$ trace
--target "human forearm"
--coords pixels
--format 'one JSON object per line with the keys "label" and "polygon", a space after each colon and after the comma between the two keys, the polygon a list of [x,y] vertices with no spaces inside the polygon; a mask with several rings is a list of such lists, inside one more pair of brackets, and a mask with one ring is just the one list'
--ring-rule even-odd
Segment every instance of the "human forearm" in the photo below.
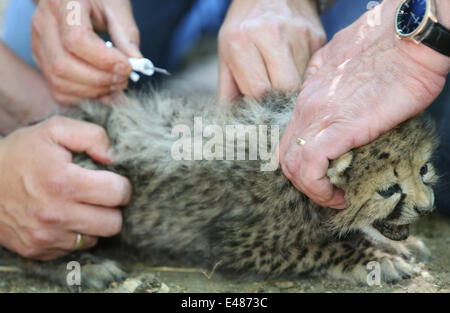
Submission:
{"label": "human forearm", "polygon": [[29,123],[46,116],[57,111],[57,106],[52,99],[44,80],[36,71],[27,65],[21,60],[7,47],[1,41],[0,43],[0,79],[0,134],[5,134],[24,124]]}

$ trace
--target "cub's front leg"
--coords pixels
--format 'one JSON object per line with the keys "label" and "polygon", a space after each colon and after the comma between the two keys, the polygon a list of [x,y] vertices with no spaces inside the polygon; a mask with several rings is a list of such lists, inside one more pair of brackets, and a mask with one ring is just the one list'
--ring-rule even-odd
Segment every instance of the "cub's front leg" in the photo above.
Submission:
{"label": "cub's front leg", "polygon": [[281,250],[263,246],[259,249],[247,249],[243,246],[228,250],[230,254],[229,261],[223,264],[234,272],[262,274],[266,277],[285,277],[294,278],[302,276],[326,276],[330,278],[347,280],[359,284],[367,284],[368,271],[367,264],[372,261],[378,262],[380,269],[380,280],[384,282],[392,282],[411,277],[415,272],[415,265],[398,254],[390,253],[375,246],[367,240],[360,240],[356,242],[352,241],[344,242],[334,242],[320,245],[312,244],[304,247],[292,246]]}

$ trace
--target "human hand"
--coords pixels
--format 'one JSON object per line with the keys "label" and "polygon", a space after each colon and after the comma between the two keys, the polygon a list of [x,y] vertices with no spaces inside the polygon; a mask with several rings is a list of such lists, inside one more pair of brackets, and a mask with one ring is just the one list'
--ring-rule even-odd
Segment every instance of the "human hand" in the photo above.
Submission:
{"label": "human hand", "polygon": [[293,91],[300,87],[304,70],[313,52],[320,48],[325,42],[326,36],[320,22],[315,1],[309,0],[292,1],[288,0],[273,1],[269,0],[237,0],[232,3],[219,34],[219,90],[218,97],[222,100],[232,100],[241,95],[252,98],[260,98],[269,90]]}
{"label": "human hand", "polygon": [[[86,99],[91,99],[106,96],[103,100],[107,102],[108,96],[112,93],[124,90],[128,83],[128,77],[132,70],[127,57],[143,57],[139,51],[139,31],[134,20],[131,5],[128,0],[76,0],[80,5],[80,25],[74,25],[69,14],[73,13],[76,8],[68,6],[70,0],[40,0],[32,21],[32,47],[35,60],[48,82],[53,96],[58,103],[69,105],[78,103]],[[107,48],[104,41],[94,32],[107,32],[117,48]]]}
{"label": "human hand", "polygon": [[[307,69],[306,80],[299,95],[296,108],[282,138],[279,148],[279,158],[284,173],[298,189],[320,205],[335,208],[345,208],[344,195],[342,191],[332,187],[326,175],[330,160],[336,159],[353,148],[367,144],[385,132],[424,110],[442,92],[446,76],[450,69],[450,59],[423,45],[417,45],[409,41],[396,39],[393,28],[394,15],[400,1],[385,1],[373,10],[364,15],[352,25],[339,33],[323,48],[314,55]],[[303,147],[295,143],[298,137],[307,141]],[[377,24],[377,16],[382,23]]]}
{"label": "human hand", "polygon": [[111,163],[111,158],[108,154],[109,140],[104,130],[97,125],[61,117],[55,117],[32,127],[20,129],[0,141],[0,225],[0,245],[18,253],[24,257],[42,260],[51,260],[69,253],[75,248],[78,234],[84,234],[84,250],[97,244],[97,237],[108,237],[117,234],[121,230],[122,216],[118,207],[126,204],[130,201],[131,187],[129,181],[125,178],[107,171],[95,171],[84,169],[72,163],[72,155],[70,151],[86,153],[96,161],[102,163]]}

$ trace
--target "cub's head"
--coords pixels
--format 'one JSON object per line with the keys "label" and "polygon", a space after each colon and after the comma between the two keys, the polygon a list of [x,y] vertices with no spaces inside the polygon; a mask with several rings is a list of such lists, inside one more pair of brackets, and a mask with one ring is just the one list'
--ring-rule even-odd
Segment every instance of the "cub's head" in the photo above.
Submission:
{"label": "cub's head", "polygon": [[343,210],[334,210],[330,221],[333,228],[343,233],[354,230],[361,230],[376,240],[384,241],[388,239],[395,240],[405,240],[409,234],[409,225],[420,217],[431,212],[434,207],[434,195],[432,187],[438,180],[431,161],[431,157],[438,144],[435,136],[433,123],[421,116],[409,120],[365,146],[354,150],[331,162],[328,174],[332,183],[344,190],[346,195],[347,209]]}

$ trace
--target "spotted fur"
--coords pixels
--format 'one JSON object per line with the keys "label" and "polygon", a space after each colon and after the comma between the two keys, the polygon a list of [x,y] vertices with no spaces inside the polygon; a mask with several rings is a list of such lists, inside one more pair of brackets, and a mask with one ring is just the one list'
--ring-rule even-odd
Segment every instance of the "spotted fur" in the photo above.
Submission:
{"label": "spotted fur", "polygon": [[[134,188],[132,203],[123,209],[124,223],[120,237],[122,241],[151,256],[154,261],[170,258],[180,265],[193,263],[202,266],[219,264],[218,269],[224,272],[247,277],[255,275],[265,278],[284,276],[292,278],[308,275],[350,280],[359,283],[366,283],[366,263],[377,260],[381,265],[383,281],[393,281],[413,275],[412,251],[427,256],[427,251],[422,242],[412,237],[404,241],[389,240],[373,224],[387,223],[394,226],[409,224],[433,208],[434,197],[431,186],[437,179],[430,162],[436,143],[432,124],[421,116],[409,120],[365,146],[354,150],[331,162],[328,174],[332,182],[345,191],[348,209],[336,210],[318,206],[297,190],[279,169],[269,172],[260,171],[261,161],[173,161],[170,150],[177,138],[172,135],[173,126],[183,124],[192,127],[194,116],[203,116],[203,124],[228,125],[280,125],[280,134],[288,121],[295,104],[295,95],[272,95],[259,102],[245,100],[229,105],[217,105],[212,99],[182,99],[159,93],[148,95],[129,98],[126,102],[108,108],[89,103],[83,107],[82,118],[105,127],[111,139],[116,164],[108,169],[129,177]],[[85,167],[97,169],[104,168],[80,154],[74,160]],[[89,279],[95,281],[95,274]]]}

